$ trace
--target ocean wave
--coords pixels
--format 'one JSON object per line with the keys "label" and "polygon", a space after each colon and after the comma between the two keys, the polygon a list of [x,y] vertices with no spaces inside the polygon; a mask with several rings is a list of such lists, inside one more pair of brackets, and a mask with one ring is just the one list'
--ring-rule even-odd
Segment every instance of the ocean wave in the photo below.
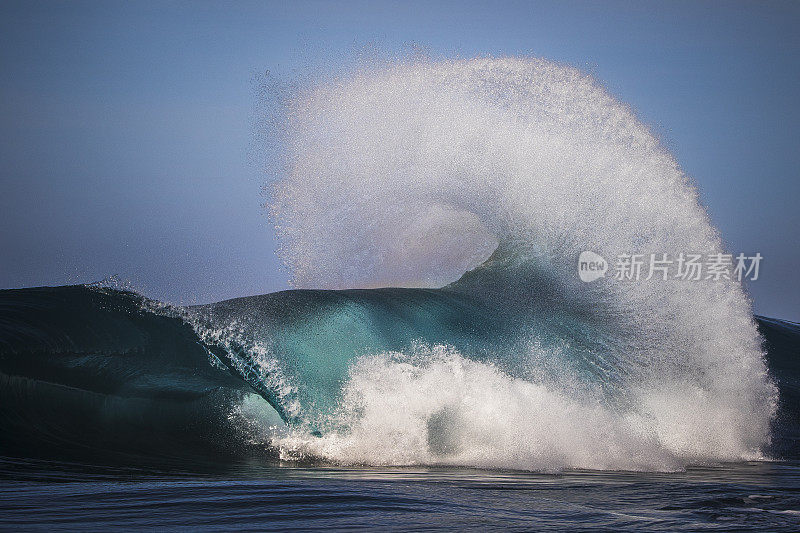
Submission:
{"label": "ocean wave", "polygon": [[[623,282],[608,277],[584,284],[576,273],[578,255],[587,249],[608,258],[623,254],[719,253],[723,246],[687,177],[647,127],[591,77],[577,70],[540,59],[482,58],[451,61],[420,60],[372,65],[304,86],[286,99],[284,122],[285,174],[274,188],[272,210],[295,290],[193,307],[168,307],[133,294],[98,288],[70,288],[3,293],[2,372],[9,378],[52,382],[98,394],[142,394],[154,402],[225,390],[211,417],[229,438],[276,451],[283,459],[369,464],[454,464],[553,471],[568,468],[671,470],[695,463],[763,458],[770,452],[778,405],[777,386],[789,382],[769,375],[761,339],[743,288],[735,281],[657,279]],[[46,393],[32,393],[43,406],[53,399]],[[92,410],[92,423],[104,428],[104,418]]]}

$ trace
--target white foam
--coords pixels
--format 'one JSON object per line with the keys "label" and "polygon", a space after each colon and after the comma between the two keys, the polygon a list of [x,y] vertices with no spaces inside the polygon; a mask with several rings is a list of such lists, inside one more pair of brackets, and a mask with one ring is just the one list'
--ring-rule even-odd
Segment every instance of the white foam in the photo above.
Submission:
{"label": "white foam", "polygon": [[[287,173],[276,187],[273,210],[286,259],[298,287],[440,286],[482,262],[500,242],[515,254],[521,265],[542,265],[553,296],[626,333],[620,344],[626,368],[626,406],[613,408],[593,398],[574,398],[557,386],[515,379],[456,355],[411,367],[386,355],[360,361],[347,385],[342,429],[320,440],[279,441],[288,455],[303,449],[336,460],[375,463],[446,461],[531,468],[590,467],[670,468],[689,460],[755,458],[767,442],[777,395],[767,373],[748,300],[736,282],[652,281],[620,284],[606,278],[587,285],[579,280],[575,266],[580,251],[590,250],[610,259],[624,253],[719,252],[723,247],[689,181],[672,157],[627,106],[614,99],[591,77],[575,69],[531,58],[479,58],[470,60],[398,62],[360,69],[301,89],[287,102]],[[443,458],[427,447],[426,424],[443,409],[457,417],[459,451]],[[534,287],[516,286],[509,290],[534,294]],[[361,410],[346,405],[360,397]],[[531,352],[534,363],[548,355]]]}
{"label": "white foam", "polygon": [[[468,360],[451,348],[439,346],[428,349],[419,346],[412,356],[394,353],[365,357],[354,364],[339,410],[331,417],[322,437],[313,436],[299,428],[272,435],[272,445],[278,448],[284,461],[313,458],[347,464],[391,465],[444,464],[551,471],[575,468],[614,470],[676,470],[692,462],[727,461],[762,458],[757,451],[745,452],[728,444],[738,441],[730,435],[734,427],[706,427],[706,421],[681,408],[691,404],[684,399],[685,390],[662,391],[660,399],[647,398],[635,409],[625,412],[610,409],[602,399],[591,394],[575,395],[538,383],[512,378],[491,365]],[[666,412],[685,415],[671,420],[659,416],[665,404],[675,404]],[[708,409],[721,406],[713,399],[708,399]]]}

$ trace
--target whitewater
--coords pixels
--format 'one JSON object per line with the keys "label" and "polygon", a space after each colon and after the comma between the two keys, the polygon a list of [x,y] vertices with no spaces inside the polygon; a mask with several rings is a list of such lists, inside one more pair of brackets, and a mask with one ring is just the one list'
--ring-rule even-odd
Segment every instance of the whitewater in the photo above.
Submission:
{"label": "whitewater", "polygon": [[[24,451],[44,436],[64,447],[84,439],[66,420],[75,420],[104,447],[141,445],[171,454],[200,439],[193,428],[201,427],[228,454],[232,440],[273,454],[283,461],[349,465],[451,465],[555,472],[572,469],[674,471],[698,464],[768,459],[779,398],[747,296],[738,281],[663,279],[616,280],[610,275],[587,284],[578,277],[578,255],[587,250],[609,259],[624,254],[712,254],[726,251],[689,178],[651,130],[589,74],[540,58],[484,58],[457,60],[420,59],[376,62],[298,83],[282,97],[273,120],[281,155],[268,202],[294,289],[200,306],[175,307],[103,286],[5,291],[0,302],[6,314],[0,329],[3,395],[8,409],[3,416],[15,429],[5,448]],[[159,428],[161,443],[135,441],[138,427]],[[33,413],[27,423],[19,412]]]}
{"label": "whitewater", "polygon": [[[661,280],[581,282],[576,273],[577,256],[586,249],[608,258],[623,254],[721,253],[724,249],[688,177],[647,126],[592,77],[576,69],[540,59],[480,58],[448,61],[418,60],[374,64],[303,85],[283,103],[284,176],[274,186],[271,209],[294,285],[301,289],[439,288],[439,293],[421,290],[403,297],[353,293],[329,304],[300,334],[322,339],[311,347],[275,340],[298,332],[278,331],[250,305],[226,313],[205,309],[216,336],[225,339],[236,326],[239,345],[256,351],[290,429],[264,437],[287,460],[313,456],[337,462],[364,464],[450,464],[542,470],[572,468],[670,470],[692,463],[763,458],[777,401],[748,301],[738,281]],[[405,331],[386,331],[391,322]],[[426,312],[410,320],[403,313]]]}

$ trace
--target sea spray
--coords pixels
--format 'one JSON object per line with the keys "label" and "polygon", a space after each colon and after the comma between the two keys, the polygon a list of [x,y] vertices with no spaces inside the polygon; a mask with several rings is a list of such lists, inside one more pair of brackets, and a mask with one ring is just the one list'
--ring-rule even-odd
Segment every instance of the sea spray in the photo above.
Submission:
{"label": "sea spray", "polygon": [[[612,262],[621,254],[714,254],[723,248],[680,167],[629,110],[581,72],[541,59],[486,59],[400,62],[365,68],[301,88],[289,97],[284,127],[286,173],[275,188],[274,215],[297,289],[192,307],[169,306],[114,287],[78,286],[0,291],[0,387],[1,453],[12,456],[68,458],[90,464],[100,459],[127,465],[133,455],[174,465],[193,458],[205,465],[260,458],[308,459],[350,464],[452,464],[554,471],[570,468],[673,470],[690,464],[762,458],[769,442],[776,398],[747,301],[738,282],[725,279],[616,279],[609,274],[584,281],[576,269],[580,256]],[[796,325],[759,319],[770,345],[770,362],[784,394],[775,435],[787,457],[796,454]]]}
{"label": "sea spray", "polygon": [[[588,285],[575,274],[579,254],[588,249],[610,259],[622,254],[721,253],[721,241],[698,202],[696,192],[675,161],[629,107],[617,101],[595,79],[573,68],[531,58],[479,58],[450,61],[417,60],[366,67],[298,90],[286,103],[287,174],[275,187],[273,212],[283,243],[282,251],[297,287],[338,288],[391,286],[438,287],[463,277],[443,290],[469,294],[514,327],[507,347],[494,339],[475,364],[493,364],[511,381],[545,390],[550,403],[535,403],[515,416],[490,415],[497,455],[506,448],[508,435],[552,449],[562,459],[540,462],[535,447],[503,465],[527,467],[641,467],[651,456],[654,469],[670,463],[662,457],[678,457],[680,462],[757,457],[767,441],[777,395],[767,373],[747,298],[736,281],[653,279],[627,283],[605,278]],[[410,445],[392,459],[383,457],[388,446],[376,431],[374,457],[365,451],[354,454],[359,462],[425,461],[423,452]],[[400,431],[404,400],[420,392],[412,387],[383,422],[386,440]],[[342,435],[335,433],[312,446],[329,459],[356,460],[351,453],[323,443]],[[358,369],[364,360],[354,356],[348,379],[342,381],[342,400],[362,383]],[[599,442],[595,452],[544,437],[561,433]],[[558,422],[535,425],[533,409],[562,414]],[[386,366],[384,387],[390,388],[400,377],[401,367]],[[368,422],[349,412],[344,433]],[[596,425],[611,432],[605,439],[579,430]],[[579,382],[577,397],[563,394],[563,382]],[[435,413],[417,412],[420,424]],[[481,401],[492,404],[489,389]],[[504,388],[493,388],[496,401]],[[377,352],[354,355],[381,357]],[[583,406],[586,416],[574,416]]]}

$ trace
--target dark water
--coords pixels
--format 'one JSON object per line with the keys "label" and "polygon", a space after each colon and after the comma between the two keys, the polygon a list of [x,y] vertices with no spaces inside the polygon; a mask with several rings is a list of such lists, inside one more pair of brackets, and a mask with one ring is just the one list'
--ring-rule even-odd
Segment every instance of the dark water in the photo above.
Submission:
{"label": "dark water", "polygon": [[665,531],[744,530],[797,531],[800,526],[800,465],[796,462],[762,462],[689,469],[679,473],[568,472],[555,475],[522,472],[424,468],[369,469],[303,468],[288,466],[242,465],[239,470],[205,474],[90,467],[84,465],[4,459],[1,464],[0,525],[3,529],[98,530],[154,528],[176,530],[358,529],[425,530],[440,528],[462,530],[570,530]]}

